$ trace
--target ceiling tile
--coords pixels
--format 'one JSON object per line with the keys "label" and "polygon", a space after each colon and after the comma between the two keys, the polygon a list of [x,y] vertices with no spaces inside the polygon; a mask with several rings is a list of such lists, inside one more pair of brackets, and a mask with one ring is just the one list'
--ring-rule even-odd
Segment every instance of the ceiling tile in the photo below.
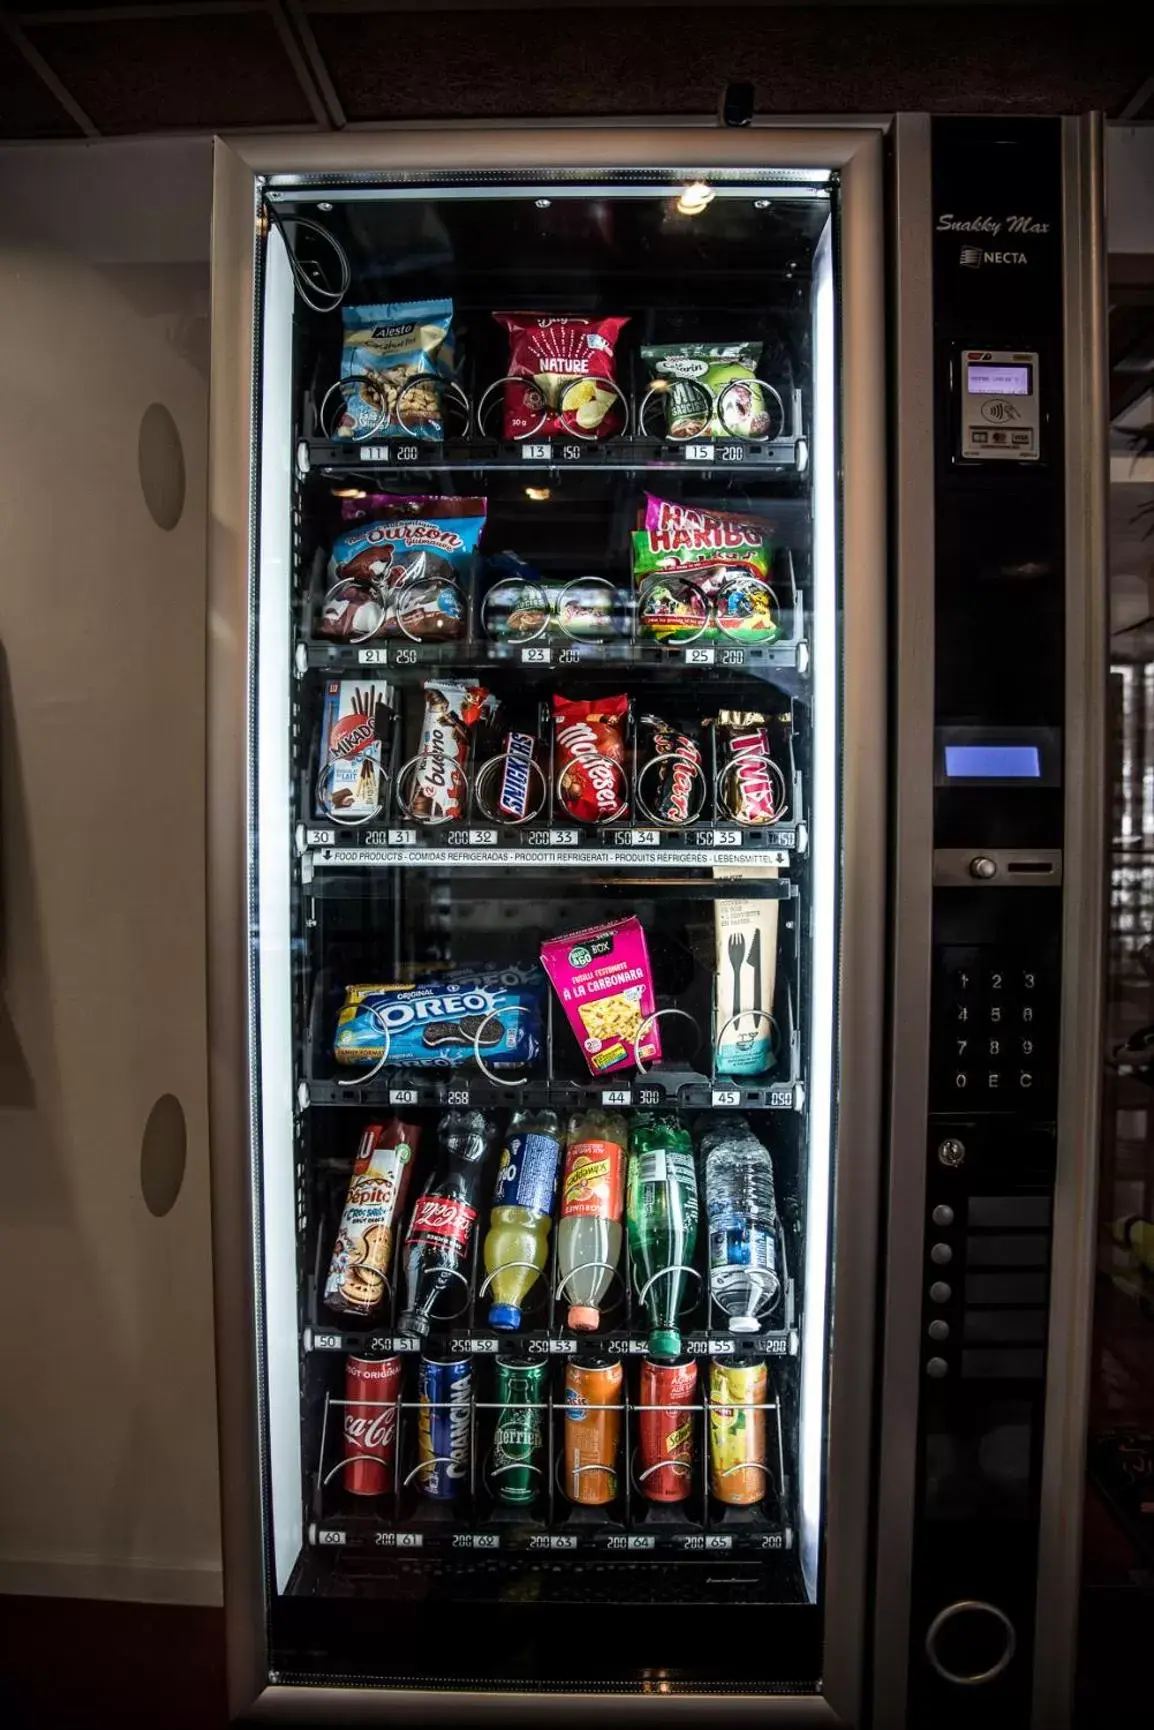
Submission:
{"label": "ceiling tile", "polygon": [[6,38],[0,37],[0,138],[10,139],[69,138],[80,136],[82,131],[60,106],[42,81]]}
{"label": "ceiling tile", "polygon": [[314,126],[311,111],[272,24],[260,15],[238,14],[52,26],[26,21],[26,35],[100,131],[110,135],[178,128],[227,128],[231,126]]}
{"label": "ceiling tile", "polygon": [[979,29],[971,6],[795,6],[731,11],[724,31],[703,32],[703,13],[692,8],[513,11],[311,12],[309,21],[351,121],[714,112],[722,85],[731,78],[755,83],[762,113],[862,113],[928,109],[935,112],[1047,114],[1121,108],[1154,60],[1154,7],[1135,24],[1133,10],[1018,5],[982,8]]}

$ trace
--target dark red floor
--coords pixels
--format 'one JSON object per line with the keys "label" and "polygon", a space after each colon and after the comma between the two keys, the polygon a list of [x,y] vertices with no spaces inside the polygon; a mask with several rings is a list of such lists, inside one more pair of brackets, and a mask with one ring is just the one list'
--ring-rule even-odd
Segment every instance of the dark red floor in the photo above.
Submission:
{"label": "dark red floor", "polygon": [[27,1597],[0,1597],[0,1723],[4,1730],[106,1730],[149,1726],[149,1730],[224,1730],[228,1723],[225,1682],[223,1614],[221,1610]]}

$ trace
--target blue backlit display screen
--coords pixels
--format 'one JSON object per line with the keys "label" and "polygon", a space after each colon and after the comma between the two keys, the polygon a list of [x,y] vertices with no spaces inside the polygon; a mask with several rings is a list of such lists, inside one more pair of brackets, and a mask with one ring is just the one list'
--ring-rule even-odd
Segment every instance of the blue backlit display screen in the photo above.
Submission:
{"label": "blue backlit display screen", "polygon": [[1039,749],[1035,744],[956,743],[944,745],[945,772],[948,779],[973,780],[1007,779],[1039,780],[1042,773]]}

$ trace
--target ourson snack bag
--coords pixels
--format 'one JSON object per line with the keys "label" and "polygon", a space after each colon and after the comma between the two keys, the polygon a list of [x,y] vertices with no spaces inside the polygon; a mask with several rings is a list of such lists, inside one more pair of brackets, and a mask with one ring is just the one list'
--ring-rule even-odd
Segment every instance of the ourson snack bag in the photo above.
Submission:
{"label": "ourson snack bag", "polygon": [[323,602],[318,628],[321,635],[345,641],[361,641],[371,637],[407,637],[415,641],[454,640],[466,634],[469,593],[487,508],[484,498],[410,496],[380,494],[344,502],[342,513],[349,525],[333,542],[328,571],[329,586]]}

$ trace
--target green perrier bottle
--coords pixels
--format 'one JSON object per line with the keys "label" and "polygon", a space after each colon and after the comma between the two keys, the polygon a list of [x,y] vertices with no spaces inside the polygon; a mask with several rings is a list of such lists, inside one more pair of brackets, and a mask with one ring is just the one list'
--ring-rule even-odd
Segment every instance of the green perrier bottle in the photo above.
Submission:
{"label": "green perrier bottle", "polygon": [[692,1139],[678,1116],[645,1113],[635,1116],[631,1130],[627,1180],[627,1226],[634,1292],[646,1315],[649,1331],[649,1351],[656,1356],[679,1355],[681,1346],[678,1317],[695,1246],[698,1214],[697,1182]]}

